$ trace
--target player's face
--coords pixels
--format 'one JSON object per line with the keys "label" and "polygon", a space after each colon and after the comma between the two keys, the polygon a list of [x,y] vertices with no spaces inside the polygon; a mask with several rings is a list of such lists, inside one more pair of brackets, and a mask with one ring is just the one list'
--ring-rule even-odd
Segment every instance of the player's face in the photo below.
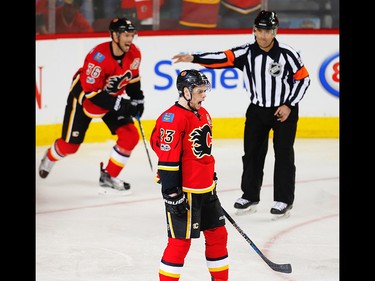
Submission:
{"label": "player's face", "polygon": [[266,51],[269,51],[273,45],[273,40],[275,36],[275,32],[277,31],[270,29],[264,29],[254,28],[254,34],[256,38],[256,40],[260,48]]}
{"label": "player's face", "polygon": [[190,102],[190,106],[195,110],[198,110],[201,106],[202,102],[205,100],[206,94],[206,86],[203,85],[194,87],[192,93],[192,97]]}
{"label": "player's face", "polygon": [[119,48],[124,52],[128,52],[133,41],[135,36],[135,33],[133,32],[121,32],[119,38],[118,37],[119,43]]}

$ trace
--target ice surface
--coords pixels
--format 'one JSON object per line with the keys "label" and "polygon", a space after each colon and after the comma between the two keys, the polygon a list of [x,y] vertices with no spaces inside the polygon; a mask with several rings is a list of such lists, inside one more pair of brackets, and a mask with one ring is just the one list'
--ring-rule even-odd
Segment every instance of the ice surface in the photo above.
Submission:
{"label": "ice surface", "polygon": [[[127,165],[119,177],[132,184],[133,193],[128,196],[114,196],[98,195],[99,164],[102,160],[106,164],[113,141],[102,143],[84,143],[76,154],[69,156],[57,163],[46,179],[36,178],[36,281],[157,281],[160,259],[167,240],[163,204],[160,193],[160,186],[154,182],[154,173],[150,169],[144,144],[140,141]],[[216,169],[218,176],[218,194],[223,206],[236,222],[268,259],[276,263],[291,263],[293,270],[291,274],[278,273],[270,268],[227,220],[229,236],[228,246],[230,262],[230,280],[266,281],[270,280],[301,281],[339,281],[339,139],[296,139],[295,147],[296,161],[296,190],[294,206],[288,219],[273,221],[270,212],[273,202],[272,180],[273,176],[273,147],[270,139],[260,204],[256,213],[242,216],[235,215],[233,205],[235,200],[242,195],[240,188],[243,148],[241,139],[216,139],[213,150],[216,160]],[[204,240],[202,235],[200,239],[194,239],[183,270],[181,281],[199,281],[210,280],[204,257]],[[47,147],[36,147],[36,169]],[[156,168],[156,156],[148,145],[154,168]]]}

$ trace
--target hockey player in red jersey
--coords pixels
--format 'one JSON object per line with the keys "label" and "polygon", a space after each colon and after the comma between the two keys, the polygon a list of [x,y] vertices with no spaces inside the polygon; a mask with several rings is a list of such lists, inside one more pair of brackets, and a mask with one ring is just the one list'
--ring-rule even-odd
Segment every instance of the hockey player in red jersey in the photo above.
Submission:
{"label": "hockey player in red jersey", "polygon": [[196,70],[184,70],[178,76],[176,83],[179,95],[178,101],[159,116],[152,132],[150,142],[152,148],[158,156],[158,176],[165,205],[168,239],[168,243],[165,249],[160,263],[159,276],[159,281],[179,281],[185,258],[189,250],[192,238],[199,238],[202,230],[205,238],[205,253],[207,266],[213,281],[228,281],[229,266],[228,262],[227,239],[228,234],[225,225],[225,218],[216,191],[215,159],[211,153],[212,149],[212,122],[209,113],[202,107],[202,103],[205,99],[207,91],[211,90],[211,84],[203,73]]}
{"label": "hockey player in red jersey", "polygon": [[86,56],[83,66],[76,72],[73,78],[65,110],[61,137],[57,139],[47,151],[41,161],[39,168],[39,174],[41,178],[47,178],[55,162],[69,155],[76,153],[83,141],[89,125],[93,118],[101,118],[109,129],[112,135],[117,135],[117,141],[111,150],[109,159],[105,169],[100,162],[100,173],[99,184],[103,189],[103,193],[129,191],[130,184],[119,179],[117,177],[127,163],[132,152],[139,140],[139,133],[134,124],[133,117],[141,118],[144,110],[144,96],[141,88],[139,68],[141,61],[141,52],[133,42],[137,30],[131,21],[125,18],[113,18],[108,26],[112,40],[95,46]]}

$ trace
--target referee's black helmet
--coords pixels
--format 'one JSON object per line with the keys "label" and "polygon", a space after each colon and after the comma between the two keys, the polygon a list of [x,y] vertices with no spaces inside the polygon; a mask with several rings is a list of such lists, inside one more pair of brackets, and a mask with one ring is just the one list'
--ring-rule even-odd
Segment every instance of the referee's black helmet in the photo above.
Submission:
{"label": "referee's black helmet", "polygon": [[197,86],[202,86],[203,84],[206,88],[206,92],[211,90],[211,84],[205,74],[197,70],[191,69],[187,70],[185,70],[181,71],[177,78],[176,84],[178,91],[179,95],[182,96],[183,94],[183,90],[186,86],[188,88],[191,93],[193,89],[193,88]]}
{"label": "referee's black helmet", "polygon": [[279,25],[279,21],[275,12],[271,11],[261,10],[254,21],[254,26],[259,29],[276,29]]}
{"label": "referee's black helmet", "polygon": [[136,29],[132,22],[128,19],[124,17],[123,18],[117,17],[116,17],[112,19],[109,26],[109,31],[112,32],[122,33],[123,32],[136,32]]}

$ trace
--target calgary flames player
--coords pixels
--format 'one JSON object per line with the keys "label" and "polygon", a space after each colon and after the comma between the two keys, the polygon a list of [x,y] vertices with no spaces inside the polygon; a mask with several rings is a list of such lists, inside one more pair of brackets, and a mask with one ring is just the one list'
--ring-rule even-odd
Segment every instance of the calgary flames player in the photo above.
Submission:
{"label": "calgary flames player", "polygon": [[139,140],[139,134],[132,117],[140,118],[144,110],[144,96],[141,87],[139,68],[141,61],[141,52],[133,42],[136,32],[135,26],[126,18],[113,18],[109,25],[110,36],[112,40],[95,46],[86,56],[83,66],[74,75],[66,104],[61,137],[55,140],[42,159],[39,168],[39,174],[41,178],[46,178],[56,162],[69,155],[76,153],[83,142],[88,128],[93,118],[101,118],[112,134],[117,136],[116,144],[112,147],[106,169],[100,162],[100,175],[99,184],[102,189],[103,193],[111,193],[126,192],[130,190],[130,184],[119,179],[117,177],[127,163],[132,152]]}
{"label": "calgary flames player", "polygon": [[228,234],[225,225],[224,214],[216,190],[215,160],[212,154],[212,122],[209,113],[202,107],[202,103],[205,99],[207,91],[211,90],[211,85],[207,78],[201,71],[193,70],[184,70],[177,76],[177,86],[179,97],[177,102],[159,116],[153,129],[150,142],[152,148],[158,156],[158,181],[161,185],[161,192],[165,204],[168,238],[168,242],[162,257],[159,270],[159,280],[164,281],[179,280],[186,256],[189,250],[192,238],[199,238],[202,230],[205,238],[205,253],[207,264],[212,280],[219,281],[227,281],[229,268],[228,260],[227,241]]}

